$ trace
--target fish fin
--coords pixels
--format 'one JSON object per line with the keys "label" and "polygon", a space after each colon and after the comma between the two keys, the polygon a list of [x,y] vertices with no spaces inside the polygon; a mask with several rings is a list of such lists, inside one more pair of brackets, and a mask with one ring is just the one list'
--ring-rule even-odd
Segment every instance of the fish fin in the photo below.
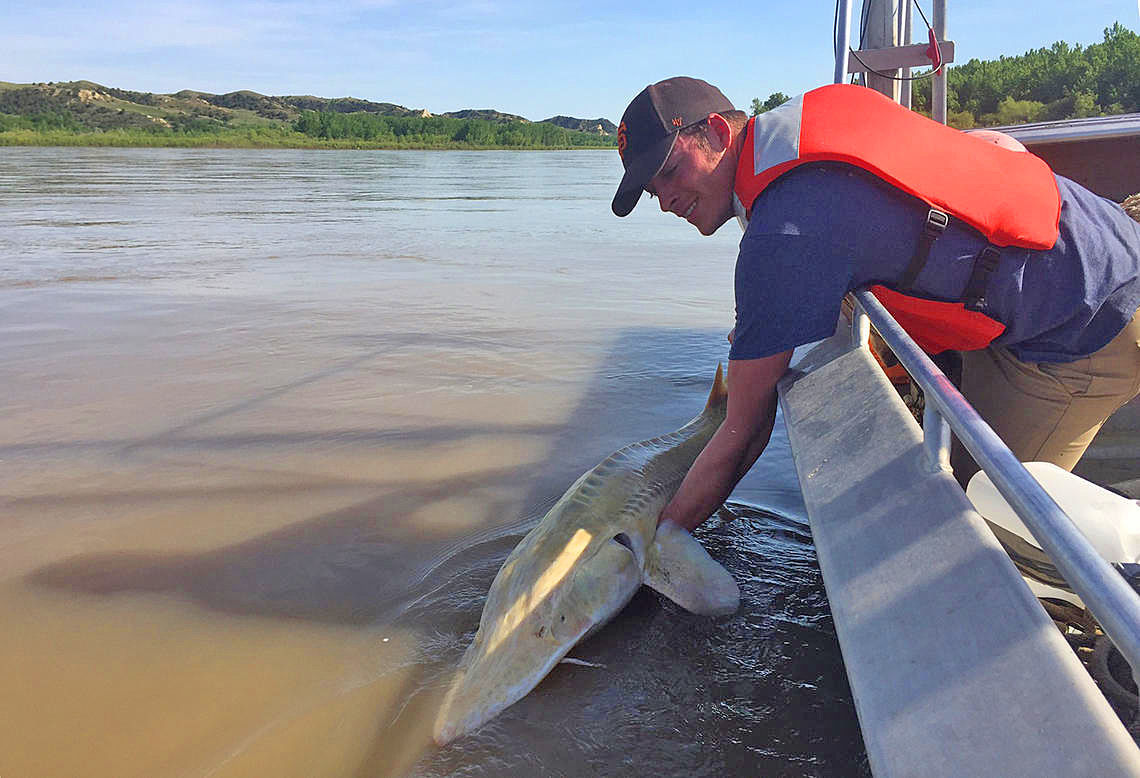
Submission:
{"label": "fish fin", "polygon": [[732,614],[739,607],[740,593],[738,586],[726,569],[713,559],[698,541],[676,524],[666,522],[659,525],[655,536],[647,551],[644,568],[644,583],[692,613],[711,616]]}
{"label": "fish fin", "polygon": [[607,665],[599,663],[595,663],[584,660],[568,657],[564,657],[559,662],[559,664],[568,664],[587,667],[606,669]]}
{"label": "fish fin", "polygon": [[722,364],[718,362],[713,384],[708,397],[705,408],[706,413],[711,410],[715,410],[725,406],[727,402],[728,392]]}

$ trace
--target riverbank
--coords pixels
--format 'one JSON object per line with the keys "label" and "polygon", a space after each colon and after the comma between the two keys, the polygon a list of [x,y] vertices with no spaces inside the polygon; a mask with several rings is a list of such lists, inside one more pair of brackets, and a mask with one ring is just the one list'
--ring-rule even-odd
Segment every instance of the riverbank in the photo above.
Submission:
{"label": "riverbank", "polygon": [[412,140],[406,141],[316,138],[302,133],[271,128],[246,128],[227,132],[202,134],[151,133],[142,131],[114,130],[95,132],[75,132],[63,130],[38,130],[18,129],[0,133],[0,146],[77,147],[199,148],[298,149],[424,150],[567,150],[616,148],[612,143],[600,143],[596,146],[568,145],[494,145],[458,142],[430,143]]}

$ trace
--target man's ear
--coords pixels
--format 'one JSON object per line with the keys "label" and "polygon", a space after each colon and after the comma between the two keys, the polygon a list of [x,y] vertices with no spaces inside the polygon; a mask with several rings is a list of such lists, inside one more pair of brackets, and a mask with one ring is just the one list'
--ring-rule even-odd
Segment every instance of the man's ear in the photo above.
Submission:
{"label": "man's ear", "polygon": [[710,113],[707,121],[708,133],[708,139],[714,151],[719,152],[731,147],[733,131],[731,125],[725,117],[718,113]]}

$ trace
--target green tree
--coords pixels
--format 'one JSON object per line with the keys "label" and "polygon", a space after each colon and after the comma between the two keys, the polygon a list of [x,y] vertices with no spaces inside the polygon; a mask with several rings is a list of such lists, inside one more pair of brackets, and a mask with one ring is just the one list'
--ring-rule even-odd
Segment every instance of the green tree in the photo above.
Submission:
{"label": "green tree", "polygon": [[[962,122],[967,111],[983,126],[1037,120],[1055,120],[1140,111],[1140,36],[1116,22],[1104,31],[1104,41],[1084,47],[1060,42],[1016,56],[1003,56],[991,61],[972,60],[948,70],[947,99],[948,113]],[[915,110],[930,115],[930,80],[916,81],[912,104]]]}
{"label": "green tree", "polygon": [[614,140],[589,133],[568,130],[550,123],[533,123],[520,121],[498,122],[481,119],[463,119],[452,117],[403,117],[381,116],[364,112],[312,111],[306,110],[290,125],[293,131],[315,138],[334,140],[358,140],[398,147],[421,147],[436,148],[466,146],[481,148],[499,146],[518,148],[563,148],[577,146],[597,147],[613,144]]}
{"label": "green tree", "polygon": [[947,116],[947,124],[952,127],[962,130],[971,129],[977,125],[976,119],[972,113],[968,111],[948,111]]}
{"label": "green tree", "polygon": [[1045,106],[1041,102],[1030,100],[1016,100],[1011,97],[1006,97],[1000,101],[991,123],[1001,125],[1017,124],[1038,121],[1043,115]]}
{"label": "green tree", "polygon": [[762,102],[757,98],[752,99],[751,111],[751,115],[755,116],[768,111],[781,105],[791,99],[782,92],[776,92],[769,95],[767,99]]}
{"label": "green tree", "polygon": [[1104,42],[1098,46],[1103,50],[1098,52],[1099,70],[1095,77],[1097,101],[1102,107],[1117,104],[1126,112],[1140,111],[1140,35],[1127,29],[1118,22],[1104,31]]}

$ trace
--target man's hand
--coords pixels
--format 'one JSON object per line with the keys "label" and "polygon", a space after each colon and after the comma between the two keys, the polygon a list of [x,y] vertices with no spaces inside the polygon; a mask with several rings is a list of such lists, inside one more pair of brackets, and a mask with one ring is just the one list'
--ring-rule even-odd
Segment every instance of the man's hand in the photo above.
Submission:
{"label": "man's hand", "polygon": [[788,351],[760,359],[730,361],[728,373],[728,405],[725,419],[690,469],[677,493],[660,514],[659,520],[672,522],[690,531],[707,519],[724,501],[738,482],[747,472],[768,443],[774,423],[776,408],[776,383],[786,371],[792,352]]}

